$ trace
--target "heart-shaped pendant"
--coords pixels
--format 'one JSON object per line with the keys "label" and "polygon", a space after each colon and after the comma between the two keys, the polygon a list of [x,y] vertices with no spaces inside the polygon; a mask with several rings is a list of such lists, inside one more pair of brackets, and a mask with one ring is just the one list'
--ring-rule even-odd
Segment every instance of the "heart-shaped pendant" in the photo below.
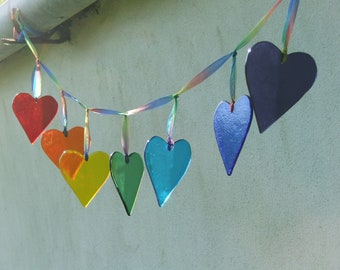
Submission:
{"label": "heart-shaped pendant", "polygon": [[100,151],[92,153],[89,157],[88,161],[85,161],[83,154],[76,151],[68,150],[62,154],[60,158],[59,167],[63,176],[83,206],[87,207],[92,200],[102,187],[104,185],[110,174],[109,163],[109,154]]}
{"label": "heart-shaped pendant", "polygon": [[317,72],[316,64],[313,58],[308,54],[300,52],[293,53],[288,55],[286,61],[282,63],[282,53],[275,45],[269,42],[259,42],[250,49],[248,55],[245,68],[247,84],[253,103],[256,118],[260,133],[263,132],[301,99],[304,94],[311,88],[316,78]]}
{"label": "heart-shaped pendant", "polygon": [[169,147],[168,142],[157,136],[153,136],[148,142],[145,149],[144,156],[147,169],[155,191],[159,206],[162,207],[169,198],[173,191],[180,182],[188,169],[191,159],[191,151],[190,144],[184,139],[176,141],[172,147]]}
{"label": "heart-shaped pendant", "polygon": [[214,125],[215,135],[221,156],[223,160],[224,164],[226,170],[228,175],[231,175],[234,167],[247,135],[251,124],[252,116],[252,109],[250,100],[248,96],[241,96],[233,106],[231,109],[230,103],[226,101],[221,101],[216,109],[214,117]]}
{"label": "heart-shaped pendant", "polygon": [[73,150],[78,152],[83,155],[84,151],[84,129],[81,127],[75,127],[67,131],[67,136],[62,132],[58,130],[54,129],[46,131],[42,136],[41,141],[41,145],[45,153],[56,166],[59,167],[59,160],[64,151],[69,150]]}
{"label": "heart-shaped pendant", "polygon": [[114,152],[111,156],[110,160],[111,172],[111,176],[117,189],[123,203],[126,211],[129,216],[131,215],[136,199],[140,185],[144,170],[144,165],[143,160],[138,153],[133,153],[126,157],[122,153],[118,152]]}
{"label": "heart-shaped pendant", "polygon": [[12,105],[12,109],[28,137],[32,145],[44,131],[52,121],[56,115],[58,110],[58,104],[55,99],[51,96],[45,96],[35,99],[28,93],[18,93],[14,99]]}

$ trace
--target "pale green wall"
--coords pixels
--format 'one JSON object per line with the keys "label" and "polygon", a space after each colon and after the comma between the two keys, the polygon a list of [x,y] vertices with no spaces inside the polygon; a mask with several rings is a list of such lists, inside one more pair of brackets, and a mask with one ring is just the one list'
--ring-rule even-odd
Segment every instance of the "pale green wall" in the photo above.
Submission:
{"label": "pale green wall", "polygon": [[[340,67],[339,62],[340,46],[339,23],[340,5],[338,0],[323,1],[309,0],[301,3],[289,51],[305,51],[314,56],[318,66],[318,77],[313,87],[299,103],[266,132],[260,135],[254,118],[246,143],[231,178],[227,176],[215,142],[213,128],[213,114],[218,102],[229,98],[228,85],[230,63],[207,81],[192,91],[180,97],[175,139],[184,138],[190,142],[193,154],[189,171],[168,202],[162,209],[158,207],[150,180],[145,173],[132,217],[127,216],[111,178],[86,210],[82,207],[59,172],[43,153],[39,143],[30,145],[11,109],[11,103],[16,92],[30,92],[30,74],[35,61],[27,48],[0,64],[0,242],[0,269],[259,269],[340,269],[340,172],[339,105]],[[88,17],[73,22],[71,43],[43,47],[43,60],[55,74],[65,89],[90,106],[126,110],[176,91],[203,68],[221,56],[231,51],[272,5],[274,1],[222,0],[184,0],[104,1],[98,15],[90,13]],[[166,121],[172,105],[141,114],[131,118],[131,150],[142,154],[146,141],[154,135],[166,137]],[[108,152],[121,151],[120,140],[121,118],[91,115],[92,151],[101,150]],[[281,47],[280,39],[288,2],[284,2],[254,42],[268,39]],[[247,48],[238,54],[238,67],[237,96],[248,94],[243,71]],[[70,126],[83,125],[83,111],[78,105],[69,102]],[[53,94],[59,101],[58,92],[45,75],[43,94]],[[61,130],[60,116],[50,126]]]}

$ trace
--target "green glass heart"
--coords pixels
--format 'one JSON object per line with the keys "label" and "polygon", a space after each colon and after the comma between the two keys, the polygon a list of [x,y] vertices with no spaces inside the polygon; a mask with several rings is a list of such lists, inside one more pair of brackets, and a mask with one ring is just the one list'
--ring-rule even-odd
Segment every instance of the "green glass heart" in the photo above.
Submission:
{"label": "green glass heart", "polygon": [[133,153],[128,156],[124,156],[121,152],[114,152],[111,156],[110,160],[110,164],[111,176],[120,196],[123,203],[126,211],[129,216],[131,215],[136,199],[140,185],[144,170],[144,166],[143,161],[141,157],[138,153]]}

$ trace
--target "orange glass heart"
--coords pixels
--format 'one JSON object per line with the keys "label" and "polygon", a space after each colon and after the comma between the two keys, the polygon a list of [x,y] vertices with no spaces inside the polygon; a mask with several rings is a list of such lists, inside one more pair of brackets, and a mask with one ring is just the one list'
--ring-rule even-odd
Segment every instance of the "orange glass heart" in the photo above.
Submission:
{"label": "orange glass heart", "polygon": [[59,167],[63,176],[83,206],[87,207],[92,200],[100,190],[105,183],[108,178],[110,174],[109,161],[109,154],[100,151],[92,153],[89,157],[88,161],[85,161],[83,154],[76,151],[68,150],[62,154],[60,158]]}
{"label": "orange glass heart", "polygon": [[66,137],[63,132],[55,129],[49,130],[44,133],[41,140],[41,145],[45,153],[56,166],[59,167],[59,160],[64,151],[69,150],[74,150],[82,154],[84,153],[84,129],[81,127],[75,127],[67,131],[68,132]]}

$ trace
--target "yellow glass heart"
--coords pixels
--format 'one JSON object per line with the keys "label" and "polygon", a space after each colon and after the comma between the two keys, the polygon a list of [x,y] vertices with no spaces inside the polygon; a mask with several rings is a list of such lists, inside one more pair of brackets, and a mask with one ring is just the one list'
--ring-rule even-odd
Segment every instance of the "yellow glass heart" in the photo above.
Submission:
{"label": "yellow glass heart", "polygon": [[87,207],[92,200],[96,195],[105,183],[108,178],[110,174],[109,161],[109,154],[100,151],[92,153],[89,157],[88,161],[84,161],[84,155],[76,151],[68,150],[61,155],[59,163],[59,167],[63,176],[68,184],[76,195],[83,206]]}

